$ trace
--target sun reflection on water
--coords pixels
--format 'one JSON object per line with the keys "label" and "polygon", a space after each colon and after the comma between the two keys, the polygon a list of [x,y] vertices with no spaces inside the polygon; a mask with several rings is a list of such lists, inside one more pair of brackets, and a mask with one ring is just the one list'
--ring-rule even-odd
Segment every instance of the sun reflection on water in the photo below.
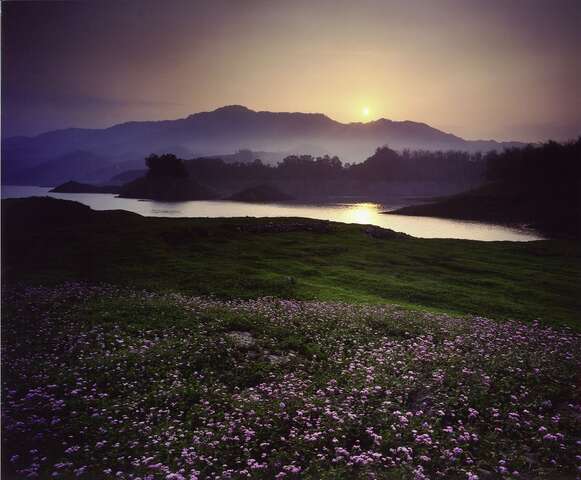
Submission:
{"label": "sun reflection on water", "polygon": [[357,203],[359,204],[348,205],[343,214],[345,223],[372,224],[380,211],[380,205],[373,203]]}

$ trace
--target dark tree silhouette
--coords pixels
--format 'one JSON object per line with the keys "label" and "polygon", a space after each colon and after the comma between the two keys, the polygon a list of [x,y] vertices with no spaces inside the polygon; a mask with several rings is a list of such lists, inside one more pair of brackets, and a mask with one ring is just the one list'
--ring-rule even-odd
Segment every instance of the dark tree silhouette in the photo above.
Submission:
{"label": "dark tree silhouette", "polygon": [[444,183],[452,181],[477,182],[483,177],[484,163],[482,153],[470,153],[462,151],[436,151],[418,150],[414,151],[404,150],[400,153],[386,146],[377,149],[375,153],[361,164],[350,165],[346,168],[349,176],[365,182],[384,181],[436,181]]}
{"label": "dark tree silhouette", "polygon": [[551,141],[538,145],[529,145],[523,148],[510,148],[501,153],[486,154],[485,158],[487,165],[486,175],[488,180],[509,182],[514,184],[549,187],[554,190],[579,189],[581,180],[581,136],[575,141],[564,143],[559,143]]}
{"label": "dark tree silhouette", "polygon": [[199,158],[186,161],[185,165],[191,176],[201,181],[218,182],[227,179],[250,180],[260,182],[291,180],[311,180],[315,181],[356,180],[368,183],[379,181],[438,181],[442,182],[457,181],[476,183],[483,178],[485,162],[482,154],[457,151],[429,151],[423,150],[413,151],[405,150],[400,153],[385,146],[377,149],[375,153],[364,162],[359,164],[343,164],[337,156],[314,157],[310,155],[291,155],[286,157],[275,167],[263,163],[258,159],[253,161],[228,163],[216,158]]}
{"label": "dark tree silhouette", "polygon": [[166,177],[184,178],[188,176],[188,172],[184,164],[183,160],[179,159],[173,154],[168,154],[158,155],[152,154],[145,159],[148,170],[147,176],[155,178]]}
{"label": "dark tree silhouette", "polygon": [[180,177],[188,175],[203,183],[216,184],[234,181],[245,181],[259,184],[272,182],[299,181],[321,182],[332,181],[375,183],[379,181],[398,182],[404,181],[461,182],[475,184],[484,179],[486,161],[496,158],[496,153],[484,155],[459,151],[449,151],[405,150],[400,153],[386,146],[377,149],[375,153],[365,161],[359,164],[343,164],[337,156],[290,155],[286,157],[276,166],[265,164],[259,159],[251,159],[250,155],[247,162],[226,162],[221,159],[204,157],[183,161],[170,154],[160,155],[151,155],[146,161],[149,168],[148,176],[159,177],[167,176]]}

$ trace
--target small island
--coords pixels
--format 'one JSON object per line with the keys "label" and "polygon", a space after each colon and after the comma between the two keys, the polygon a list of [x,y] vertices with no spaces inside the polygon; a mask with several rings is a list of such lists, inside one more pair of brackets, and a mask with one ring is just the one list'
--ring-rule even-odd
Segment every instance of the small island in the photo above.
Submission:
{"label": "small island", "polygon": [[51,193],[111,193],[115,194],[120,192],[121,187],[113,185],[102,185],[104,186],[95,185],[73,181],[68,181],[50,190]]}
{"label": "small island", "polygon": [[211,189],[202,185],[189,176],[183,161],[172,154],[151,155],[145,159],[148,170],[145,176],[136,179],[122,186],[119,196],[123,198],[131,198],[148,199],[173,202],[178,201],[205,200],[217,199],[219,195]]}

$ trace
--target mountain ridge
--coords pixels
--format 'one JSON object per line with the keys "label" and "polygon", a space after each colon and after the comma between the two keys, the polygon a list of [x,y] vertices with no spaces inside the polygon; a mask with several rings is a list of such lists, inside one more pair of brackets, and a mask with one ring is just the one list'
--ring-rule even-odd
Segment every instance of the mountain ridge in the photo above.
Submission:
{"label": "mountain ridge", "polygon": [[133,125],[157,125],[194,119],[202,115],[229,112],[239,109],[251,113],[260,114],[283,115],[300,115],[306,117],[320,117],[333,123],[345,126],[367,126],[375,124],[386,123],[392,125],[396,124],[401,125],[409,125],[417,127],[426,127],[430,129],[466,142],[488,142],[500,145],[507,144],[525,144],[531,142],[511,141],[500,141],[493,139],[467,139],[446,131],[436,128],[425,122],[410,120],[395,120],[383,117],[366,122],[357,121],[353,122],[343,122],[333,119],[327,115],[322,113],[292,111],[286,111],[276,112],[265,110],[253,110],[245,106],[236,104],[222,106],[212,110],[193,113],[185,117],[172,119],[152,120],[131,120],[114,124],[107,127],[100,128],[82,127],[69,127],[42,132],[36,135],[18,135],[2,138],[2,143],[15,141],[36,139],[40,137],[67,132],[93,132],[108,131],[122,127]]}
{"label": "mountain ridge", "polygon": [[71,180],[88,181],[107,180],[92,170],[87,169],[82,175],[77,171],[75,178],[58,169],[46,173],[33,167],[62,164],[62,157],[78,151],[104,158],[106,164],[114,166],[123,165],[125,169],[141,167],[144,157],[151,153],[173,153],[187,159],[197,156],[218,156],[244,149],[256,151],[284,152],[300,154],[318,154],[322,152],[339,156],[345,161],[356,163],[362,161],[374,152],[376,148],[386,144],[397,150],[408,149],[484,151],[522,145],[517,142],[473,141],[437,129],[427,124],[408,120],[398,121],[383,118],[368,122],[341,123],[321,113],[256,111],[241,105],[227,105],[211,111],[193,113],[186,117],[172,120],[132,121],[116,124],[103,129],[73,127],[45,132],[33,137],[10,137],[2,140],[3,173],[2,183],[31,183],[45,182],[48,175],[55,182]]}

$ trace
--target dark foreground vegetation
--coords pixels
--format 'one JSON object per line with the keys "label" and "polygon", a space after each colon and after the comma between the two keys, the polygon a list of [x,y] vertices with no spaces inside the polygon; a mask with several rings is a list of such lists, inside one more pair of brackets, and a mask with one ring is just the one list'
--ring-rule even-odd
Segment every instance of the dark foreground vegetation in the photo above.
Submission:
{"label": "dark foreground vegetation", "polygon": [[577,456],[580,408],[578,397],[581,338],[579,334],[581,247],[569,240],[522,243],[416,239],[380,228],[298,219],[150,219],[122,211],[95,212],[78,203],[44,198],[3,200],[2,385],[2,479],[34,478],[164,480],[229,479],[500,479],[573,479],[581,465]]}
{"label": "dark foreground vegetation", "polygon": [[565,236],[581,238],[581,138],[574,142],[563,144],[551,142],[541,145],[507,150],[500,154],[492,153],[487,156],[487,175],[488,185],[429,204],[406,207],[391,213],[463,219],[512,224],[526,224],[551,236]]}

